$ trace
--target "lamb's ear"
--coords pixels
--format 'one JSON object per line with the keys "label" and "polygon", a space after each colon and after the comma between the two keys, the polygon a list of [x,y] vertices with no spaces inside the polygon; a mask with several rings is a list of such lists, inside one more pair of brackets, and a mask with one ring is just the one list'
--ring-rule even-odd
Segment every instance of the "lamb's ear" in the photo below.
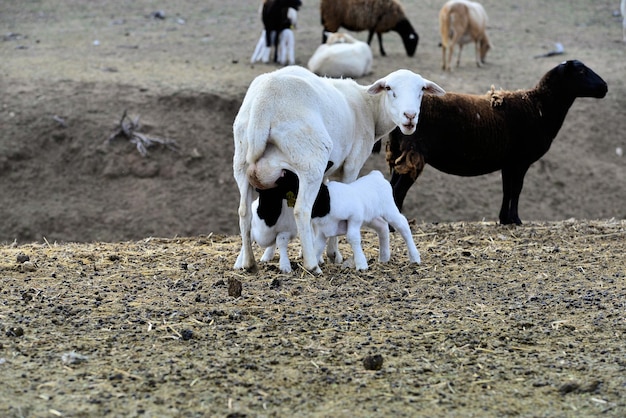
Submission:
{"label": "lamb's ear", "polygon": [[427,94],[439,96],[445,95],[445,90],[443,89],[435,83],[431,81],[427,80],[425,80],[425,85],[423,89],[423,91]]}
{"label": "lamb's ear", "polygon": [[386,89],[386,80],[384,79],[379,79],[367,89],[367,92],[372,95],[375,95]]}

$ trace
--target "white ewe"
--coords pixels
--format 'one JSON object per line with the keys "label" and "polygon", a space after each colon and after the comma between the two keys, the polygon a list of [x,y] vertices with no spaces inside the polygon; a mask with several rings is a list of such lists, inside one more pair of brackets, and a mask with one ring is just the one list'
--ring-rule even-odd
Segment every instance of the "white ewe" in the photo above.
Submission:
{"label": "white ewe", "polygon": [[319,46],[308,62],[307,67],[317,75],[337,78],[342,77],[358,78],[368,74],[371,72],[373,57],[370,47],[367,43],[358,40],[346,33],[329,33],[326,43]]}
{"label": "white ewe", "polygon": [[425,93],[442,95],[446,92],[434,83],[408,70],[398,70],[368,86],[362,86],[350,79],[322,78],[299,66],[290,66],[259,76],[251,83],[234,122],[234,146],[233,171],[240,193],[239,215],[242,247],[234,268],[256,270],[256,264],[252,250],[251,233],[251,206],[254,188],[265,189],[276,187],[276,182],[288,169],[299,178],[299,190],[293,211],[301,240],[304,268],[315,273],[321,273],[315,252],[311,223],[311,211],[328,166],[332,164],[327,174],[347,183],[354,181],[377,140],[399,126],[405,135],[413,133],[417,125],[422,97]]}

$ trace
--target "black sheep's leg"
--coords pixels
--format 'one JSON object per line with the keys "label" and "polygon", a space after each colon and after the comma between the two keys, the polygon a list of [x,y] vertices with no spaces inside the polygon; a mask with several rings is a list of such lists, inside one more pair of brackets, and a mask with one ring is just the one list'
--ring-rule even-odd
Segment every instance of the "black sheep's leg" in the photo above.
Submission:
{"label": "black sheep's leg", "polygon": [[524,177],[529,167],[527,166],[515,166],[517,167],[503,168],[502,172],[503,194],[502,204],[499,217],[501,224],[512,224],[521,225],[523,221],[519,218],[518,209],[519,198],[523,185]]}
{"label": "black sheep's leg", "polygon": [[417,180],[412,178],[409,174],[399,174],[393,169],[392,176],[390,182],[392,186],[393,191],[394,201],[396,205],[401,212],[403,203],[408,191],[413,184]]}
{"label": "black sheep's leg", "polygon": [[504,167],[501,172],[502,182],[502,188],[503,192],[502,203],[499,215],[500,224],[504,225],[512,223],[509,218],[510,205],[511,197],[511,179],[512,175],[509,168]]}
{"label": "black sheep's leg", "polygon": [[383,47],[382,34],[383,33],[377,33],[378,41],[379,42],[380,52],[382,56],[386,56],[386,53]]}
{"label": "black sheep's leg", "polygon": [[511,180],[512,182],[511,199],[509,213],[509,218],[511,222],[521,226],[522,222],[518,213],[518,207],[519,199],[523,186],[524,178],[527,171],[529,167],[527,166],[525,167],[519,167],[514,171],[513,176]]}

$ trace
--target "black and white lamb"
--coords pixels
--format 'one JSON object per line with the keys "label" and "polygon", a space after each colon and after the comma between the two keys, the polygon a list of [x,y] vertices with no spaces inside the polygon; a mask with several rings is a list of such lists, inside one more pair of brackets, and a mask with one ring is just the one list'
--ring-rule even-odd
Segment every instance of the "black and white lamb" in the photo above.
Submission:
{"label": "black and white lamb", "polygon": [[424,96],[417,128],[413,134],[405,135],[396,129],[391,133],[387,149],[387,160],[392,171],[391,181],[396,204],[401,210],[407,191],[418,178],[426,163],[445,173],[463,176],[476,176],[502,170],[503,197],[499,216],[500,224],[522,224],[518,212],[518,203],[525,175],[529,167],[547,152],[560,129],[570,107],[577,97],[603,98],[608,90],[606,82],[598,75],[580,61],[573,60],[564,62],[547,72],[533,89],[513,91],[493,90],[484,95],[475,95],[448,93],[443,96]]}
{"label": "black and white lamb", "polygon": [[419,37],[406,16],[403,6],[398,0],[321,0],[320,8],[321,14],[321,22],[324,28],[323,33],[323,43],[327,41],[325,32],[337,32],[341,26],[351,31],[369,30],[367,43],[370,44],[375,32],[377,34],[381,55],[385,57],[386,53],[383,47],[382,34],[391,31],[397,32],[402,38],[407,55],[413,56],[418,45]]}

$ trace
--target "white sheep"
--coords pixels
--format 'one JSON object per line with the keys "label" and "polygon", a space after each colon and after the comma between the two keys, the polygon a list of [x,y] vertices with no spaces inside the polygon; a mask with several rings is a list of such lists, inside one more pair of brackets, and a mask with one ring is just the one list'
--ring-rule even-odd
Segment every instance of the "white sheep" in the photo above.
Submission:
{"label": "white sheep", "polygon": [[365,42],[359,41],[347,33],[329,33],[326,43],[319,46],[308,62],[307,67],[313,72],[320,76],[335,77],[345,77],[356,78],[361,77],[370,73],[372,68],[373,56],[369,45]]}
{"label": "white sheep", "polygon": [[276,182],[288,169],[299,178],[299,192],[293,209],[301,242],[304,268],[315,273],[321,273],[315,252],[311,223],[312,207],[325,175],[338,177],[342,181],[348,183],[355,180],[376,141],[398,125],[406,135],[414,132],[417,125],[421,101],[424,94],[444,95],[445,91],[436,84],[408,70],[398,70],[368,86],[361,86],[351,79],[336,79],[319,77],[301,66],[290,66],[257,76],[249,87],[233,125],[234,145],[233,172],[240,192],[239,221],[243,245],[233,268],[256,271],[256,264],[252,250],[251,233],[251,206],[254,188],[261,190],[276,187]]}
{"label": "white sheep", "polygon": [[466,0],[449,0],[441,9],[439,15],[440,29],[442,44],[443,70],[450,70],[454,46],[458,44],[459,48],[457,59],[457,68],[460,64],[461,53],[464,44],[474,42],[475,44],[476,63],[479,68],[484,63],[486,55],[491,46],[486,32],[486,28],[488,17],[484,8],[480,3]]}
{"label": "white sheep", "polygon": [[352,248],[356,270],[364,270],[368,268],[367,261],[361,245],[361,228],[363,224],[372,228],[377,232],[379,240],[379,261],[384,263],[390,261],[389,232],[389,224],[400,232],[408,248],[409,258],[412,263],[420,263],[420,255],[414,243],[408,221],[400,212],[394,203],[392,187],[379,170],[373,170],[368,174],[348,184],[332,181],[327,184],[322,184],[320,192],[313,208],[312,220],[317,256],[320,258],[328,238],[344,235]]}

